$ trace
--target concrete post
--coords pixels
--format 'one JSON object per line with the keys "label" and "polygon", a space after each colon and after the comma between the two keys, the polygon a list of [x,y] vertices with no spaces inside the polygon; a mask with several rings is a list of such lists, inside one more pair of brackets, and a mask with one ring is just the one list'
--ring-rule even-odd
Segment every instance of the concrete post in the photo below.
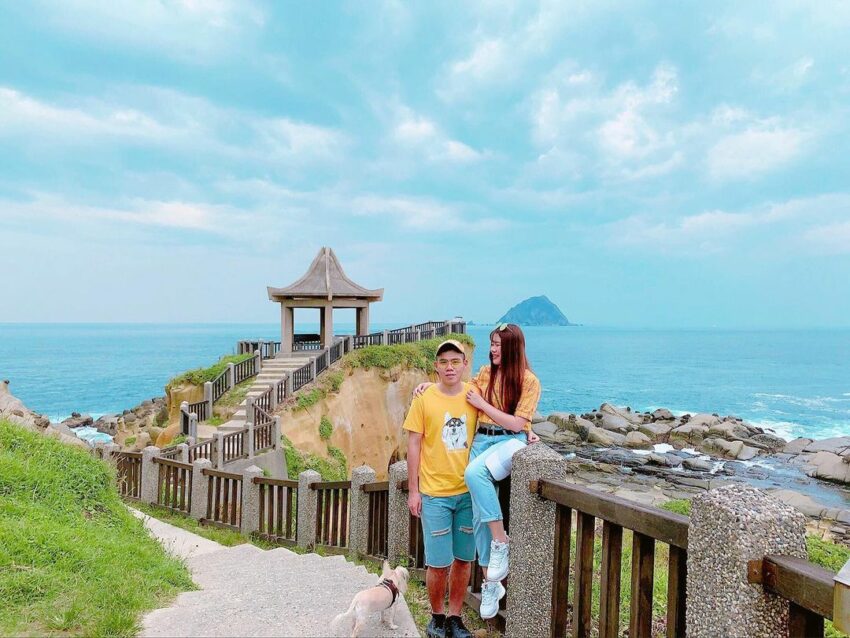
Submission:
{"label": "concrete post", "polygon": [[382,336],[382,342],[380,342],[384,345],[389,345],[389,340],[388,336],[389,332],[388,330],[384,330]]}
{"label": "concrete post", "polygon": [[352,470],[351,480],[350,501],[349,546],[349,553],[354,556],[367,553],[367,538],[369,523],[368,517],[369,511],[369,494],[361,489],[364,484],[375,482],[376,474],[372,468],[364,465]]}
{"label": "concrete post", "polygon": [[224,464],[224,448],[222,440],[224,433],[219,431],[214,433],[215,445],[215,463],[214,467],[217,469],[223,468]]}
{"label": "concrete post", "polygon": [[204,400],[207,404],[207,410],[208,418],[212,417],[213,413],[213,383],[208,381],[204,382],[203,389],[203,394]]}
{"label": "concrete post", "polygon": [[270,394],[270,412],[274,412],[276,410],[277,406],[278,386],[280,382],[275,383],[269,386],[271,391]]}
{"label": "concrete post", "polygon": [[297,525],[297,545],[304,549],[310,549],[315,546],[316,530],[316,510],[318,498],[316,490],[309,489],[309,484],[321,481],[321,476],[318,472],[311,470],[306,470],[298,475],[298,502]]}
{"label": "concrete post", "polygon": [[262,355],[260,350],[254,351],[254,364],[256,373],[259,374],[262,369]]}
{"label": "concrete post", "polygon": [[253,420],[246,423],[247,430],[247,438],[248,458],[252,460],[255,456],[255,424]]}
{"label": "concrete post", "polygon": [[292,353],[293,349],[294,329],[294,309],[286,306],[281,302],[281,347],[280,351],[284,356]]}
{"label": "concrete post", "polygon": [[242,471],[242,477],[241,530],[243,534],[249,535],[259,529],[260,486],[253,483],[253,478],[264,475],[262,469],[254,465],[252,465]]}
{"label": "concrete post", "polygon": [[273,449],[277,450],[281,448],[281,416],[274,416],[273,426],[272,433],[272,439]]}
{"label": "concrete post", "polygon": [[292,387],[291,374],[287,372],[285,376],[283,381],[285,384],[284,398],[289,398],[292,394]]}
{"label": "concrete post", "polygon": [[193,413],[190,413],[189,416],[188,438],[197,439],[197,428],[198,422],[197,415]]}
{"label": "concrete post", "polygon": [[396,564],[402,559],[407,559],[409,555],[410,529],[410,516],[407,504],[408,492],[398,488],[398,482],[406,482],[408,478],[407,460],[392,464],[389,469],[388,520],[388,558],[392,564]]}
{"label": "concrete post", "polygon": [[158,500],[157,496],[159,468],[153,459],[160,456],[161,452],[160,448],[153,446],[147,446],[142,451],[141,486],[140,500],[145,503],[156,504]]}
{"label": "concrete post", "polygon": [[233,388],[234,384],[235,376],[235,363],[227,363],[227,373],[226,378],[227,388],[229,389]]}
{"label": "concrete post", "polygon": [[255,400],[253,397],[246,397],[246,423],[252,423],[255,419],[254,408]]}
{"label": "concrete post", "polygon": [[766,592],[761,585],[747,583],[747,562],[771,554],[807,558],[805,539],[805,516],[789,505],[748,485],[735,484],[718,488],[696,496],[692,501],[688,544],[687,575],[687,635],[691,638],[708,638],[722,635],[731,638],[788,636],[788,601]]}
{"label": "concrete post", "polygon": [[317,357],[315,357],[311,359],[311,380],[315,380],[317,376]]}
{"label": "concrete post", "polygon": [[538,443],[521,450],[514,455],[511,484],[510,519],[510,536],[523,542],[511,543],[511,577],[508,583],[510,594],[508,598],[506,635],[516,636],[545,637],[550,636],[550,621],[552,610],[552,588],[554,557],[555,503],[543,500],[529,491],[529,481],[543,478],[564,479],[566,475],[566,460],[559,454],[544,444]]}
{"label": "concrete post", "polygon": [[181,463],[189,463],[189,446],[186,442],[176,445],[178,449],[178,457]]}
{"label": "concrete post", "polygon": [[258,343],[258,351],[260,354],[261,361],[263,358],[263,352],[265,345],[265,341],[263,340],[259,340]]}
{"label": "concrete post", "polygon": [[193,464],[191,495],[192,493],[190,516],[195,519],[199,520],[206,517],[207,513],[207,504],[209,485],[209,478],[203,474],[203,470],[207,468],[212,468],[212,462],[207,459],[196,459]]}

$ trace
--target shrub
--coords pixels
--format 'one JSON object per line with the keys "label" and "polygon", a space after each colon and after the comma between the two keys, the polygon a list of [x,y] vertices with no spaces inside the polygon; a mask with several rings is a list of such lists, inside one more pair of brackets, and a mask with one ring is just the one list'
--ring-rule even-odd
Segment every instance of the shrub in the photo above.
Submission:
{"label": "shrub", "polygon": [[135,443],[137,439],[137,437],[135,436],[131,436],[126,438],[125,441],[125,445],[131,445]]}
{"label": "shrub", "polygon": [[660,506],[661,508],[669,511],[687,516],[690,516],[691,506],[690,500],[684,499],[675,499],[666,502]]}
{"label": "shrub", "polygon": [[252,354],[247,353],[240,355],[230,355],[224,356],[217,362],[211,366],[204,368],[198,368],[184,372],[172,378],[166,385],[165,389],[167,394],[171,388],[182,383],[188,383],[196,385],[201,385],[205,382],[212,381],[227,369],[229,363],[239,363],[252,357]]}
{"label": "shrub", "polygon": [[388,370],[399,366],[430,372],[433,368],[437,348],[445,339],[455,339],[466,345],[474,346],[474,341],[469,335],[461,334],[451,334],[446,336],[407,344],[368,346],[349,353],[344,359],[344,364],[348,369],[359,368],[368,369],[375,368]]}
{"label": "shrub", "polygon": [[322,440],[327,441],[332,436],[333,432],[333,426],[331,422],[327,416],[322,416],[319,427],[319,435]]}

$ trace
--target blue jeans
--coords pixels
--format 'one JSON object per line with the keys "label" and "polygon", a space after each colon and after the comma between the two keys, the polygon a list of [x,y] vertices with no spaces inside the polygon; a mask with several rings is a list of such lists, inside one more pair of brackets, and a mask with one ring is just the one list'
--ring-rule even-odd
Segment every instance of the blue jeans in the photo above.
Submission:
{"label": "blue jeans", "polygon": [[469,562],[475,559],[475,544],[473,538],[471,502],[469,492],[454,496],[434,497],[422,494],[421,522],[423,534],[426,567],[442,568],[450,566],[454,559]]}
{"label": "blue jeans", "polygon": [[527,436],[525,432],[500,434],[493,436],[476,433],[470,452],[470,461],[464,476],[472,501],[473,527],[479,566],[485,567],[489,565],[490,547],[492,536],[487,523],[503,519],[503,517],[494,479],[485,463],[486,458],[501,444],[515,438],[527,443]]}

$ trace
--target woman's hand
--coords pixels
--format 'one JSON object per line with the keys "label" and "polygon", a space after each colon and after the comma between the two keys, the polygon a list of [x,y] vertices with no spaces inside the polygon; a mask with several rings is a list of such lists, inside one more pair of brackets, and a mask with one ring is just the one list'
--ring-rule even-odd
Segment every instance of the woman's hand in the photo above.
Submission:
{"label": "woman's hand", "polygon": [[413,394],[414,398],[419,396],[425,392],[433,383],[431,382],[425,382],[418,385],[414,390]]}
{"label": "woman's hand", "polygon": [[528,444],[531,444],[536,443],[540,441],[540,437],[532,430],[529,430],[528,434],[527,435]]}
{"label": "woman's hand", "polygon": [[484,408],[484,406],[488,405],[482,396],[473,390],[471,388],[467,393],[466,398],[468,403],[473,407],[480,410]]}

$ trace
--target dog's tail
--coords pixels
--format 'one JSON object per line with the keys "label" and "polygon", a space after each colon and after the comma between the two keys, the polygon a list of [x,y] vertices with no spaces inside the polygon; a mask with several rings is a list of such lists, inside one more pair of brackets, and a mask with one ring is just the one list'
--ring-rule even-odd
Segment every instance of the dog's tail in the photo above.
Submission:
{"label": "dog's tail", "polygon": [[331,629],[334,636],[350,636],[354,626],[354,618],[356,614],[355,610],[356,604],[356,600],[353,600],[347,611],[336,616],[331,623]]}

